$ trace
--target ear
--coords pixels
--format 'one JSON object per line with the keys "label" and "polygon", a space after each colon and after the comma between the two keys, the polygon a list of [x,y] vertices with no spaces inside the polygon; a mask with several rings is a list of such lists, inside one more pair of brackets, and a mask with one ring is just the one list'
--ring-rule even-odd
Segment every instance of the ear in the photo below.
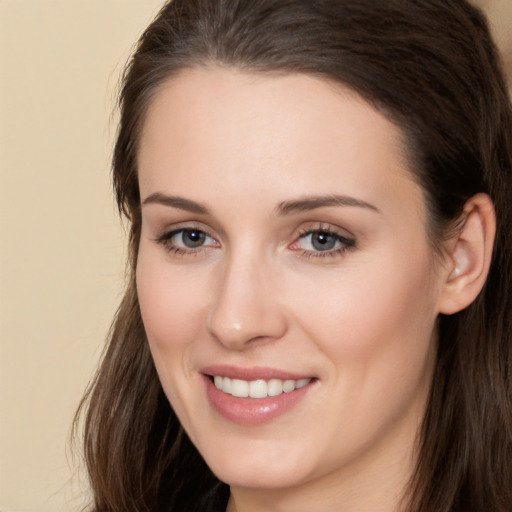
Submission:
{"label": "ear", "polygon": [[481,193],[469,199],[465,205],[462,217],[462,224],[455,236],[448,241],[446,258],[446,277],[440,297],[439,312],[445,314],[453,314],[469,306],[475,299],[483,287],[489,271],[491,260],[496,228],[496,220],[494,206],[488,195]]}

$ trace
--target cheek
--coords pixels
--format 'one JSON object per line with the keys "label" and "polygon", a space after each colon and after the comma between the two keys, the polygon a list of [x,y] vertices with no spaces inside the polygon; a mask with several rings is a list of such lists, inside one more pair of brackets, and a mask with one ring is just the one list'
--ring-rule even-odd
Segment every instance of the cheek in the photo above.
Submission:
{"label": "cheek", "polygon": [[205,323],[200,320],[204,309],[199,288],[204,279],[172,268],[165,259],[166,255],[144,248],[141,243],[136,273],[137,290],[142,318],[156,370],[164,391],[174,410],[184,425],[188,425],[192,422],[187,404],[194,403],[190,381],[195,379],[195,372],[191,361],[194,349],[197,348],[197,340],[201,339],[201,332]]}
{"label": "cheek", "polygon": [[142,317],[148,338],[152,347],[160,351],[172,350],[182,345],[186,345],[194,339],[194,334],[200,326],[197,317],[201,308],[200,294],[197,289],[201,286],[201,280],[198,276],[188,275],[182,272],[171,272],[171,266],[162,261],[162,256],[153,257],[150,251],[140,250],[136,274],[137,290]]}
{"label": "cheek", "polygon": [[[437,314],[435,297],[436,293],[430,282],[430,271],[429,252],[411,254],[407,260],[391,253],[387,258],[383,255],[357,268],[347,269],[331,280],[325,280],[319,289],[319,281],[308,283],[311,289],[295,299],[296,317],[311,339],[315,339],[321,350],[325,352],[341,378],[349,372],[361,383],[370,376],[375,381],[379,376],[397,378],[402,374],[413,374],[423,365],[430,347]],[[306,298],[312,296],[315,287],[317,300],[313,303]]]}
{"label": "cheek", "polygon": [[166,254],[162,251],[154,251],[141,245],[136,272],[137,290],[142,318],[156,369],[165,392],[178,414],[181,410],[181,398],[176,395],[177,390],[188,390],[187,380],[194,375],[191,357],[204,328],[202,317],[204,309],[204,295],[201,291],[204,287],[204,276],[174,268],[166,261]]}
{"label": "cheek", "polygon": [[367,266],[364,273],[352,272],[325,286],[320,300],[312,307],[311,301],[296,302],[297,318],[301,318],[301,327],[316,344],[325,357],[328,379],[341,407],[331,407],[328,414],[332,417],[330,434],[334,439],[342,424],[345,435],[342,443],[361,448],[372,439],[379,439],[380,433],[391,431],[393,425],[405,425],[408,420],[416,421],[423,413],[434,366],[435,345],[432,337],[436,316],[434,294],[429,294],[428,260],[419,268],[414,264],[402,264],[393,269],[384,265]]}

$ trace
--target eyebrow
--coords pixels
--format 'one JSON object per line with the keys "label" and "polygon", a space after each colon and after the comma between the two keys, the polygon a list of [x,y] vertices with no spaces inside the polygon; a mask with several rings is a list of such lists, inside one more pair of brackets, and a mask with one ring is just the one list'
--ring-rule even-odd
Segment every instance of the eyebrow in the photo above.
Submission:
{"label": "eyebrow", "polygon": [[[344,195],[327,195],[325,196],[315,196],[281,202],[276,209],[276,213],[281,216],[284,216],[325,207],[339,206],[364,208],[380,213],[379,209],[371,204],[359,199]],[[142,203],[143,205],[152,204],[158,204],[184,210],[193,213],[206,215],[210,213],[207,207],[197,202],[178,196],[169,196],[160,192],[156,192],[148,196]]]}
{"label": "eyebrow", "polygon": [[142,203],[143,205],[152,204],[158,204],[172,207],[199,214],[208,214],[209,212],[207,208],[203,205],[194,201],[184,198],[176,196],[170,196],[157,192],[149,195]]}
{"label": "eyebrow", "polygon": [[356,207],[368,209],[380,213],[379,209],[375,206],[362,200],[344,195],[329,195],[325,196],[319,196],[307,197],[295,200],[281,202],[277,208],[278,215],[287,215],[300,212],[313,210],[324,207],[340,206],[349,207]]}

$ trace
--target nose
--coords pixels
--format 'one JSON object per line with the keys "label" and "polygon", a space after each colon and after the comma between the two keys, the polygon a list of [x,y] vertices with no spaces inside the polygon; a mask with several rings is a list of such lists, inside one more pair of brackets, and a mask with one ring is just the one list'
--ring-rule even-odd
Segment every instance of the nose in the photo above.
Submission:
{"label": "nose", "polygon": [[276,340],[283,336],[287,329],[287,320],[284,310],[279,304],[279,287],[280,281],[278,269],[270,269],[271,265],[265,265],[261,259],[254,258],[232,257],[222,268],[217,276],[214,298],[207,319],[207,327],[212,336],[220,343],[231,350],[242,350],[251,342]]}

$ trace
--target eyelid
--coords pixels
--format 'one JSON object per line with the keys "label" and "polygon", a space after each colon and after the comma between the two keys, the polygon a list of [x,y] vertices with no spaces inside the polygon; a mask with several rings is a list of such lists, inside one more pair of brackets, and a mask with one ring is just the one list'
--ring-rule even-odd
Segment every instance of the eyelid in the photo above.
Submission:
{"label": "eyelid", "polygon": [[[158,244],[163,245],[166,250],[170,252],[174,252],[181,255],[192,255],[208,249],[220,247],[220,243],[207,227],[206,227],[200,223],[184,223],[166,227],[160,233],[154,240]],[[215,242],[214,245],[210,243],[196,247],[188,247],[174,244],[170,242],[175,236],[184,231],[198,231],[204,233],[207,237]]]}
{"label": "eyelid", "polygon": [[213,238],[217,238],[212,234],[213,230],[207,225],[200,221],[190,220],[184,220],[171,223],[162,223],[161,226],[155,226],[154,230],[157,234],[155,238],[159,239],[173,232],[178,232],[184,230],[196,230],[201,231],[207,234]]}
{"label": "eyelid", "polygon": [[[302,251],[302,256],[309,257],[332,257],[341,256],[345,251],[356,247],[356,237],[347,230],[331,224],[321,223],[312,223],[308,225],[301,227],[289,248],[295,251]],[[332,236],[338,240],[336,241],[341,243],[341,247],[332,248],[324,251],[318,250],[304,249],[300,247],[293,247],[298,244],[300,240],[317,233],[324,233]]]}
{"label": "eyelid", "polygon": [[324,233],[329,233],[341,238],[355,243],[356,239],[356,236],[346,228],[332,224],[328,222],[307,222],[309,223],[302,224],[294,236],[294,241],[302,237],[311,233],[323,232]]}
{"label": "eyelid", "polygon": [[168,240],[172,238],[178,234],[184,232],[198,232],[203,233],[206,237],[215,241],[215,238],[212,236],[207,232],[205,230],[191,227],[182,227],[184,228],[180,228],[168,231],[164,233],[157,239],[162,240]]}

